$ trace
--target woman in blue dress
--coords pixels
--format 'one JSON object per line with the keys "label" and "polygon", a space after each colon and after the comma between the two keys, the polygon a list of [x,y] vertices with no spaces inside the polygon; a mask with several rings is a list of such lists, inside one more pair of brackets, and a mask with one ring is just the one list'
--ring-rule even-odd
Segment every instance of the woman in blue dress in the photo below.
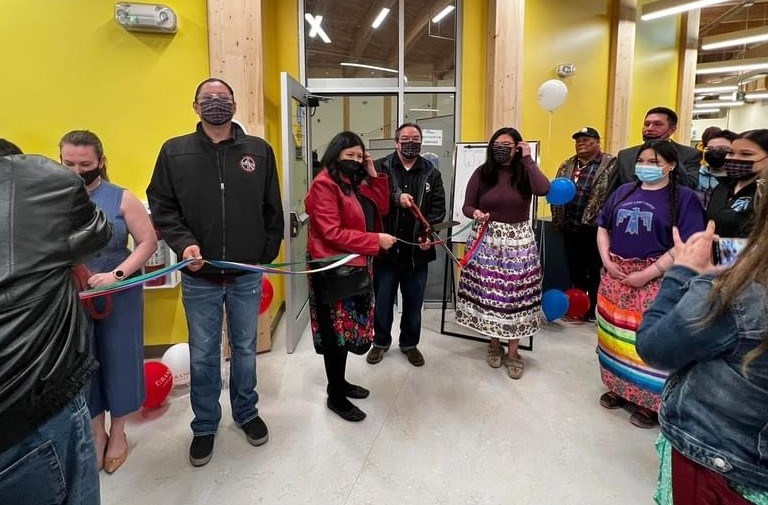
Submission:
{"label": "woman in blue dress", "polygon": [[[127,458],[128,448],[125,432],[126,416],[139,409],[144,400],[145,392],[143,366],[143,296],[142,285],[111,295],[111,309],[106,317],[93,320],[92,350],[101,367],[92,376],[88,400],[99,468],[113,474]],[[106,213],[113,228],[112,238],[108,245],[86,264],[93,275],[87,280],[90,287],[104,286],[140,273],[142,267],[157,248],[156,234],[144,205],[130,192],[109,182],[106,176],[105,158],[101,141],[93,132],[77,130],[65,134],[59,145],[62,163],[82,177],[93,202]],[[105,298],[96,300],[97,310],[106,310]],[[109,435],[106,430],[106,411],[111,415]],[[128,234],[133,238],[134,247],[132,251],[128,248]]]}

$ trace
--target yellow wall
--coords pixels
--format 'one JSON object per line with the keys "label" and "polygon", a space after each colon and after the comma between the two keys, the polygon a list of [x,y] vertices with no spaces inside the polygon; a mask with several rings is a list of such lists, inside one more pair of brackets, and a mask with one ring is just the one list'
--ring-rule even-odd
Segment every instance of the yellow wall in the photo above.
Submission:
{"label": "yellow wall", "polygon": [[462,142],[472,142],[486,140],[488,134],[485,130],[487,56],[488,52],[487,43],[487,19],[488,15],[487,0],[464,0],[462,11],[462,35],[463,47],[459,49],[461,60],[461,75],[458,85],[461,91],[461,117],[460,134],[457,139]]}
{"label": "yellow wall", "polygon": [[[640,6],[639,4],[635,46],[635,58],[633,68],[630,138],[630,146],[642,142],[642,126],[646,111],[654,106],[664,106],[676,110],[677,85],[678,75],[680,24],[680,15],[648,21],[639,20]],[[649,3],[651,0],[637,3]]]}
{"label": "yellow wall", "polygon": [[[49,0],[39,3],[26,0],[1,0],[0,5],[0,45],[3,49],[4,75],[0,87],[0,137],[7,137],[27,152],[58,158],[57,143],[62,134],[72,129],[90,129],[99,135],[104,142],[111,179],[130,190],[142,200],[160,146],[166,138],[192,131],[197,120],[191,107],[195,85],[208,76],[207,18],[205,0],[164,0],[179,16],[179,32],[174,35],[128,33],[114,21],[114,3],[101,0]],[[186,340],[186,326],[178,288],[148,292],[146,299],[146,344],[153,344]]]}
{"label": "yellow wall", "polygon": [[[610,1],[578,0],[563,2],[556,0],[526,1],[523,70],[523,96],[521,132],[524,138],[541,140],[541,168],[548,176],[553,177],[560,163],[574,154],[572,133],[585,126],[592,126],[605,135],[608,98],[607,94],[610,45]],[[543,82],[552,79],[558,79],[555,69],[557,64],[576,64],[576,74],[561,80],[568,86],[568,98],[562,106],[550,113],[543,109],[537,102],[538,89]]]}

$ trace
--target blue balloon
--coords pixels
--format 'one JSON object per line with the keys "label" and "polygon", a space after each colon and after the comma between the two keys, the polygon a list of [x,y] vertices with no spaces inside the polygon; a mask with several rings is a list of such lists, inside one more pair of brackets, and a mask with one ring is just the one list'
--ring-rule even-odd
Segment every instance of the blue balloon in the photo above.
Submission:
{"label": "blue balloon", "polygon": [[564,205],[570,202],[575,197],[576,191],[576,186],[572,180],[560,177],[552,180],[550,184],[550,190],[546,197],[547,202],[552,205]]}
{"label": "blue balloon", "polygon": [[556,289],[550,289],[543,293],[542,298],[542,308],[546,318],[550,322],[563,317],[567,313],[569,306],[569,300],[567,295],[563,291]]}

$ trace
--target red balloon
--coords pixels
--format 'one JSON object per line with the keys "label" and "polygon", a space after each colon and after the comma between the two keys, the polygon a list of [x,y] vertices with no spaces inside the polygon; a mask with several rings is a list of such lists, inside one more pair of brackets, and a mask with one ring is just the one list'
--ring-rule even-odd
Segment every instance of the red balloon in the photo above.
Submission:
{"label": "red balloon", "polygon": [[580,319],[584,317],[590,308],[590,301],[587,293],[580,289],[572,288],[565,291],[569,301],[569,305],[567,313],[568,317]]}
{"label": "red balloon", "polygon": [[272,285],[268,278],[264,276],[262,281],[261,300],[259,312],[260,315],[267,311],[273,299],[274,295],[274,290]]}
{"label": "red balloon", "polygon": [[159,361],[148,361],[144,363],[145,381],[145,387],[146,397],[142,407],[150,409],[158,407],[166,400],[173,386],[173,374],[167,365]]}

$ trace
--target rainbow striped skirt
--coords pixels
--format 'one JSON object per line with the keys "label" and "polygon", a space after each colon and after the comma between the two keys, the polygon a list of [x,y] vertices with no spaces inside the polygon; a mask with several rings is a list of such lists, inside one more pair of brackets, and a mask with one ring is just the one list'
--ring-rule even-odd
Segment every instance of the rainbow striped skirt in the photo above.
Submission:
{"label": "rainbow striped skirt", "polygon": [[[639,289],[627,286],[603,271],[598,292],[597,312],[598,332],[598,355],[602,381],[608,389],[625,399],[639,406],[658,412],[660,406],[661,396],[667,373],[650,367],[637,354],[635,343],[636,332],[641,322],[643,313],[651,304],[657,295],[660,285],[660,279],[655,279]],[[626,260],[612,254],[613,259],[627,274],[641,270],[653,263],[655,259],[642,260],[638,259]]]}

